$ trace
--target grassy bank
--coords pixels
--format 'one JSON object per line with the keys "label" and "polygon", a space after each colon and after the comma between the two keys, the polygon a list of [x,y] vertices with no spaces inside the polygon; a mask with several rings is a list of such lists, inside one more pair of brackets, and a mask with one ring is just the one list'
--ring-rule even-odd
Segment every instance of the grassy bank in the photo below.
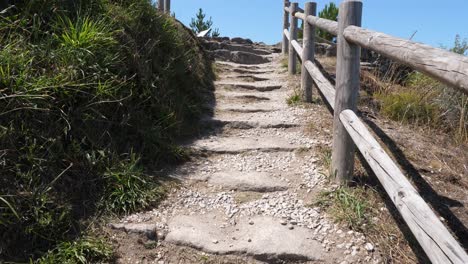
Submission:
{"label": "grassy bank", "polygon": [[[44,261],[65,254],[67,247],[89,261],[99,257],[110,257],[108,249],[93,238],[80,238],[91,217],[108,213],[128,213],[155,203],[164,193],[150,169],[184,158],[184,151],[175,144],[176,139],[191,132],[194,124],[203,111],[202,105],[211,91],[213,75],[210,62],[205,58],[193,34],[172,18],[157,12],[148,0],[109,1],[103,0],[35,0],[31,1],[19,1],[0,16],[0,168],[2,176],[0,180],[0,260],[19,261],[34,260],[55,248]],[[75,262],[85,262],[79,258]]]}

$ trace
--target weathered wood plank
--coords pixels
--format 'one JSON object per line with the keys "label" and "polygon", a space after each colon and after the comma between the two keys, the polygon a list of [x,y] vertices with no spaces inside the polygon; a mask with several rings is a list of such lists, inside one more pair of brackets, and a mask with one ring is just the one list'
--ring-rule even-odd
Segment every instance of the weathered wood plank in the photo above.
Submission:
{"label": "weathered wood plank", "polygon": [[298,4],[299,3],[295,2],[290,4],[290,26],[289,35],[290,39],[289,48],[288,73],[292,75],[296,74],[297,70],[296,67],[297,63],[297,59],[296,55],[297,55],[293,46],[292,41],[297,39],[298,25],[298,19],[294,17],[295,11],[296,13],[298,6]]}
{"label": "weathered wood plank", "polygon": [[313,25],[334,35],[338,35],[338,22],[321,18],[314,16],[307,16],[306,19],[306,21],[312,25]]}
{"label": "weathered wood plank", "polygon": [[306,16],[305,13],[300,12],[296,12],[295,15],[296,18],[303,20],[305,20]]}
{"label": "weathered wood plank", "polygon": [[290,38],[290,35],[288,30],[286,28],[283,32],[283,34],[288,40],[289,42]]}
{"label": "weathered wood plank", "polygon": [[405,64],[440,81],[461,91],[468,94],[468,57],[441,49],[399,38],[394,37],[389,35],[353,26],[349,26],[344,31],[343,35],[348,41],[379,53],[401,63]]}
{"label": "weathered wood plank", "polygon": [[291,44],[293,47],[295,51],[297,56],[302,60],[303,48],[301,46],[297,41],[298,40],[293,40],[292,39]]}
{"label": "weathered wood plank", "polygon": [[[302,62],[301,79],[301,89],[303,93],[303,100],[306,102],[312,102],[312,91],[313,83],[312,79],[310,75],[305,67],[304,61],[315,61],[315,26],[311,25],[308,23],[304,23],[303,34],[303,43]],[[317,4],[312,2],[306,2],[305,5],[305,16],[311,15],[315,16]]]}
{"label": "weathered wood plank", "polygon": [[288,13],[290,13],[290,7],[288,6],[289,7],[284,7],[284,11]]}
{"label": "weathered wood plank", "polygon": [[164,12],[169,15],[170,15],[171,9],[171,0],[165,0],[164,7]]}
{"label": "weathered wood plank", "polygon": [[339,116],[342,111],[347,109],[356,110],[360,83],[360,47],[354,44],[347,42],[343,35],[344,29],[350,25],[361,26],[362,10],[362,2],[354,0],[346,0],[340,4],[339,13],[339,22],[338,39],[336,76],[336,95],[334,111],[333,145],[332,154],[332,172],[337,182],[341,184],[347,184],[352,178],[354,171],[354,163],[355,147],[353,142],[341,122]]}
{"label": "weathered wood plank", "polygon": [[322,73],[316,65],[310,61],[306,61],[304,64],[305,67],[312,78],[317,87],[321,92],[323,96],[326,100],[328,105],[333,109],[334,109],[335,105],[335,91],[334,87]]}
{"label": "weathered wood plank", "polygon": [[162,12],[164,11],[164,1],[166,0],[158,0],[158,10]]}
{"label": "weathered wood plank", "polygon": [[[288,53],[289,45],[289,41],[286,35],[283,34],[282,43],[282,54],[285,55]],[[283,32],[289,28],[289,15],[288,11],[285,10],[283,13]],[[289,7],[290,3],[288,0],[284,0],[284,6],[285,8]]]}
{"label": "weathered wood plank", "polygon": [[365,126],[352,110],[345,110],[340,115],[340,120],[358,148],[382,184],[382,185],[426,253],[433,263],[458,263],[456,264],[468,263],[468,256],[464,250],[446,228],[427,204],[393,161],[385,152]]}

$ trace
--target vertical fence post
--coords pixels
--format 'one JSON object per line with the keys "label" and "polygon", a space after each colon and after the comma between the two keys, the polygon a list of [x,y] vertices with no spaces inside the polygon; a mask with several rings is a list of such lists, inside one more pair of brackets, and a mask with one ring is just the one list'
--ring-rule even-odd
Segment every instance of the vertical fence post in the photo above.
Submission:
{"label": "vertical fence post", "polygon": [[163,0],[165,1],[164,6],[164,12],[169,15],[170,15],[171,9],[171,0]]}
{"label": "vertical fence post", "polygon": [[351,138],[342,124],[339,117],[342,111],[348,109],[356,111],[357,107],[358,94],[360,85],[360,47],[354,44],[347,42],[343,35],[344,29],[349,25],[361,26],[362,12],[363,3],[359,0],[346,0],[340,5],[338,22],[339,24],[337,42],[338,40],[337,53],[336,80],[336,93],[334,113],[333,147],[332,156],[332,172],[336,178],[336,181],[342,184],[346,184],[352,179],[354,167],[355,146]]}
{"label": "vertical fence post", "polygon": [[290,6],[290,4],[289,0],[284,0],[284,4],[283,9],[284,16],[283,17],[283,29],[282,34],[283,38],[282,43],[282,54],[285,55],[288,53],[288,46],[289,44],[288,39],[284,34],[284,30],[289,28],[289,13],[285,10],[284,9],[285,8]]}
{"label": "vertical fence post", "polygon": [[294,16],[297,11],[298,7],[298,3],[296,2],[290,4],[290,22],[291,22],[289,31],[290,35],[289,50],[289,54],[288,69],[290,74],[296,74],[297,59],[297,55],[291,42],[294,40],[297,40],[298,23],[298,19]]}
{"label": "vertical fence post", "polygon": [[[301,89],[303,93],[304,98],[303,98],[305,102],[312,102],[312,90],[313,82],[312,78],[305,67],[305,62],[310,61],[314,63],[315,53],[315,26],[309,24],[306,19],[302,22],[304,23],[303,34],[303,50],[302,59],[301,82]],[[314,1],[305,3],[305,8],[304,12],[306,17],[311,15],[316,17],[316,9],[317,5]]]}
{"label": "vertical fence post", "polygon": [[158,10],[162,12],[164,12],[164,1],[166,0],[158,0]]}

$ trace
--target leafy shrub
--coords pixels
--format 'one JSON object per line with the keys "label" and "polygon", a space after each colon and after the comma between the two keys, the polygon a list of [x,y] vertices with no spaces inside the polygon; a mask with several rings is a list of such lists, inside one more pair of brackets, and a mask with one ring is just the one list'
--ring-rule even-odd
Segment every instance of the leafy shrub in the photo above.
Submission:
{"label": "leafy shrub", "polygon": [[148,0],[111,1],[97,0],[36,0],[32,1],[18,1],[15,7],[0,15],[0,171],[0,260],[25,261],[39,257],[62,241],[75,240],[82,231],[87,219],[99,212],[128,213],[151,204],[161,197],[161,188],[157,185],[158,179],[145,173],[154,167],[183,158],[183,154],[175,144],[176,138],[194,131],[196,121],[202,113],[206,97],[210,96],[213,76],[210,60],[206,59],[197,40],[189,30],[169,16],[159,13]]}

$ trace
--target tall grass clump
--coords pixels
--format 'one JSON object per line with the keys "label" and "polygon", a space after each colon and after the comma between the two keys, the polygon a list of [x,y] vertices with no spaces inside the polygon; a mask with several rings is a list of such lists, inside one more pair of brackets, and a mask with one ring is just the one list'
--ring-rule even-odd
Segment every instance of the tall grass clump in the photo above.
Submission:
{"label": "tall grass clump", "polygon": [[[444,130],[453,136],[459,142],[468,142],[468,96],[461,92],[419,72],[414,71],[405,66],[389,61],[389,66],[386,71],[374,74],[378,77],[379,81],[374,80],[366,74],[366,86],[370,86],[370,90],[376,97],[380,101],[382,113],[392,119],[406,123],[429,126]],[[468,48],[467,40],[462,40],[458,34],[454,42],[454,46],[448,50],[466,56]]]}
{"label": "tall grass clump", "polygon": [[0,261],[23,262],[40,258],[44,260],[67,255],[62,249],[72,249],[80,252],[77,262],[93,262],[98,255],[108,256],[107,252],[87,245],[98,245],[79,238],[90,217],[105,213],[129,213],[156,203],[163,193],[157,177],[150,173],[153,168],[184,158],[183,152],[175,143],[177,138],[191,133],[198,117],[203,113],[203,106],[207,96],[211,96],[212,68],[192,33],[174,19],[157,11],[148,0],[109,1],[103,0],[34,0],[30,1],[8,1],[15,4],[0,13],[0,171]]}

